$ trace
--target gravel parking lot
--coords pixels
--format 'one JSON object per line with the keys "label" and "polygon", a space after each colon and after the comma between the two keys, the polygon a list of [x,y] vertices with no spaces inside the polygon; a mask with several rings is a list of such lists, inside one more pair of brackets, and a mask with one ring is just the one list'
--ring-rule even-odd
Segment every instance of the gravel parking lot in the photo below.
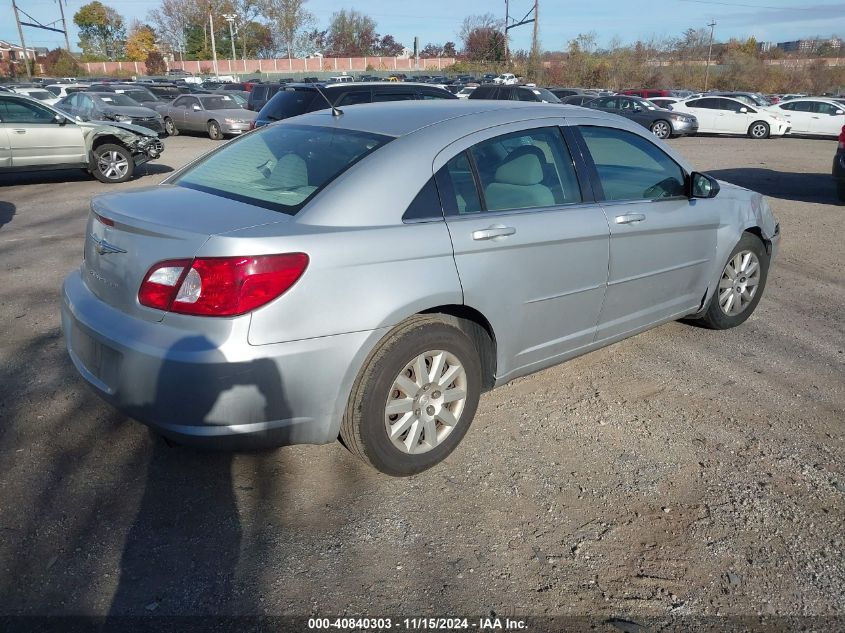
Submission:
{"label": "gravel parking lot", "polygon": [[[209,453],[168,446],[99,401],[72,369],[59,330],[60,281],[80,263],[89,198],[114,187],[100,184],[79,171],[0,176],[0,261],[3,268],[0,308],[0,614],[170,614],[425,615],[486,614],[624,616],[630,619],[671,615],[845,615],[845,257],[845,209],[837,204],[829,170],[836,143],[828,140],[694,137],[670,142],[704,171],[767,194],[783,228],[782,249],[759,308],[744,326],[721,333],[676,322],[484,395],[473,428],[447,463],[409,479],[387,479],[352,458],[339,444],[240,454]],[[172,169],[216,145],[206,138],[181,136],[167,140],[163,159],[141,168],[141,176],[120,188],[155,185]]]}

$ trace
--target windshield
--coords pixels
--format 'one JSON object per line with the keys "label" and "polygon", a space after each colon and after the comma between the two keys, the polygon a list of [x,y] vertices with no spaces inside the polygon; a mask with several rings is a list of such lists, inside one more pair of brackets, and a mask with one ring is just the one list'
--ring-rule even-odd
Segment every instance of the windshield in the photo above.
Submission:
{"label": "windshield", "polygon": [[235,99],[228,95],[216,95],[212,96],[208,96],[200,97],[201,102],[206,110],[221,110],[238,108],[239,106]]}
{"label": "windshield", "polygon": [[549,103],[561,103],[560,99],[550,91],[544,88],[530,88],[534,93],[539,96],[542,101]]}
{"label": "windshield", "polygon": [[101,100],[109,105],[118,106],[131,106],[138,107],[140,104],[125,94],[113,93],[102,93],[96,96]]}
{"label": "windshield", "polygon": [[56,97],[46,90],[30,90],[25,93],[32,98],[43,100],[52,99]]}
{"label": "windshield", "polygon": [[390,137],[357,131],[310,126],[280,125],[265,127],[223,147],[176,178],[174,184],[293,215],[320,190],[356,162],[389,141]]}
{"label": "windshield", "polygon": [[157,97],[151,93],[141,90],[122,90],[120,93],[136,101],[158,101]]}

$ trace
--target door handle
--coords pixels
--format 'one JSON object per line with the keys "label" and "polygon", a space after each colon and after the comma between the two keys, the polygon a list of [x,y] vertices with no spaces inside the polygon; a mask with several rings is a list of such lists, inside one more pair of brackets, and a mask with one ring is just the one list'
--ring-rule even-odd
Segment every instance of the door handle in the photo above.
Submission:
{"label": "door handle", "polygon": [[13,131],[18,134],[25,134],[27,130],[23,129],[14,129]]}
{"label": "door handle", "polygon": [[491,226],[486,229],[473,231],[472,238],[477,241],[494,239],[509,236],[516,233],[516,229],[512,227],[497,224]]}
{"label": "door handle", "polygon": [[644,221],[646,218],[645,214],[638,214],[628,214],[624,215],[616,216],[615,221],[618,224],[629,224]]}

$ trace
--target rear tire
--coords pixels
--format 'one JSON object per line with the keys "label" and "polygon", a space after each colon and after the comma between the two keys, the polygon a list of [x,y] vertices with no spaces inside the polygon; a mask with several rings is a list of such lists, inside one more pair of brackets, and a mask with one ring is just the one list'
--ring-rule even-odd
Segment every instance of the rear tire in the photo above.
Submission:
{"label": "rear tire", "polygon": [[223,139],[223,134],[220,125],[217,121],[212,120],[208,122],[207,128],[210,139],[217,141]]}
{"label": "rear tire", "polygon": [[756,308],[764,292],[769,266],[769,256],[763,243],[757,236],[745,232],[728,258],[706,311],[698,323],[712,329],[723,330],[738,326],[746,320]]}
{"label": "rear tire", "polygon": [[102,144],[93,151],[93,162],[91,172],[97,179],[104,183],[114,184],[128,181],[133,176],[135,167],[134,160],[130,151],[123,146],[112,144]]}
{"label": "rear tire", "polygon": [[170,136],[179,136],[179,131],[174,122],[171,118],[167,117],[164,120],[164,125],[166,133]]}
{"label": "rear tire", "polygon": [[393,476],[408,476],[428,469],[447,457],[465,435],[475,414],[480,394],[482,372],[478,353],[471,340],[464,332],[434,315],[417,315],[396,327],[379,342],[364,364],[353,387],[341,426],[340,437],[343,444],[355,455],[381,472]]}
{"label": "rear tire", "polygon": [[765,121],[757,121],[752,123],[748,130],[748,137],[755,139],[767,139],[770,135],[770,127]]}
{"label": "rear tire", "polygon": [[670,138],[672,134],[672,127],[670,123],[664,120],[657,120],[652,123],[650,130],[657,138],[664,140]]}

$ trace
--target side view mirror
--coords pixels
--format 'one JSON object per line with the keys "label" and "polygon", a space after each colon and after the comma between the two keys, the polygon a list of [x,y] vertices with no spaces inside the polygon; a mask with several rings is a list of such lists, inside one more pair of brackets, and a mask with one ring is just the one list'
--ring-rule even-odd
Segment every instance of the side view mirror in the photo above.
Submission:
{"label": "side view mirror", "polygon": [[720,192],[720,185],[716,179],[706,174],[698,172],[693,172],[690,176],[691,189],[690,194],[690,198],[714,198]]}
{"label": "side view mirror", "polygon": [[741,107],[739,111],[741,113],[748,113],[748,109],[745,107]]}
{"label": "side view mirror", "polygon": [[642,107],[638,105],[634,105],[636,106],[633,106],[633,112],[640,112],[642,111]]}
{"label": "side view mirror", "polygon": [[66,125],[67,121],[67,118],[60,114],[56,114],[54,117],[54,121],[59,125],[62,126]]}
{"label": "side view mirror", "polygon": [[192,110],[195,111],[201,111],[201,107],[199,105],[195,104],[192,105]]}
{"label": "side view mirror", "polygon": [[845,111],[841,110],[836,110],[832,115],[834,116],[841,115],[845,114]]}

